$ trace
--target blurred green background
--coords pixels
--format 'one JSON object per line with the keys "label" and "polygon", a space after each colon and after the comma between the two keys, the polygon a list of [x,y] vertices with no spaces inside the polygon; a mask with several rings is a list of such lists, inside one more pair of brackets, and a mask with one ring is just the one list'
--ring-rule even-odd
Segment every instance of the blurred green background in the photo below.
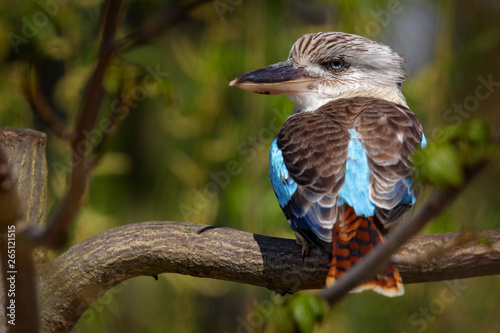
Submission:
{"label": "blurred green background", "polygon": [[[359,34],[390,45],[407,58],[408,79],[404,87],[409,106],[419,117],[431,142],[445,125],[464,123],[473,119],[484,119],[494,128],[498,126],[500,97],[500,3],[494,0],[466,1],[372,1],[368,0],[304,1],[221,0],[208,2],[196,8],[182,22],[149,43],[120,54],[113,61],[104,81],[108,95],[101,106],[103,120],[118,101],[125,101],[120,89],[127,88],[135,93],[126,103],[129,113],[91,178],[90,187],[72,232],[71,244],[118,225],[154,220],[190,221],[281,237],[294,237],[277,203],[268,179],[268,151],[271,140],[294,106],[284,96],[261,96],[228,87],[228,82],[240,74],[286,59],[293,43],[305,33],[321,31],[342,31]],[[98,47],[98,24],[102,3],[98,0],[74,1],[39,0],[0,2],[0,124],[4,126],[46,129],[34,115],[21,93],[23,83],[36,72],[41,81],[41,87],[62,120],[70,125],[74,122],[82,87],[95,61]],[[269,316],[268,305],[282,301],[269,290],[233,283],[163,273],[156,282],[151,276],[130,280],[109,291],[84,314],[74,332],[253,332]],[[498,311],[500,278],[496,276],[461,280],[457,285],[440,282],[406,286],[405,297],[388,299],[370,292],[351,295],[332,309],[324,323],[316,328],[315,332],[499,332],[500,326]],[[500,164],[497,158],[425,232],[429,233],[500,228]],[[54,135],[49,135],[48,153],[49,181],[49,205],[53,207],[59,202],[67,187],[66,170],[69,146]],[[127,1],[119,37],[131,32],[149,21],[168,1]],[[416,210],[433,190],[423,187]],[[143,81],[154,72],[156,80]]]}

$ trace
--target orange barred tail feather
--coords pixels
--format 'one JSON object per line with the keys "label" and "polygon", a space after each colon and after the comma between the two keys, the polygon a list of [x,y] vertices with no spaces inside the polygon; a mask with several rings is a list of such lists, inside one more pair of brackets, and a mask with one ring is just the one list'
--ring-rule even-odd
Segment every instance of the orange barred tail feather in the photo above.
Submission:
{"label": "orange barred tail feather", "polygon": [[[372,250],[375,245],[384,242],[383,236],[377,228],[372,217],[361,217],[356,215],[352,207],[345,204],[339,207],[339,221],[333,226],[332,249],[332,258],[329,271],[326,280],[326,285],[329,286],[335,283],[336,279],[358,262],[367,253]],[[373,279],[369,280],[355,288],[352,292],[359,292],[367,289],[371,289],[380,294],[390,297],[399,296],[404,294],[404,289],[401,277],[395,266],[391,265],[385,272],[380,273]]]}

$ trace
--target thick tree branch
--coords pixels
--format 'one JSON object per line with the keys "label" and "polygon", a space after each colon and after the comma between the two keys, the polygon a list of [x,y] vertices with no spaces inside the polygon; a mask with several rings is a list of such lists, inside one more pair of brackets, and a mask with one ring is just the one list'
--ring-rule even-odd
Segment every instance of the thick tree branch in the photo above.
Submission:
{"label": "thick tree branch", "polygon": [[[40,272],[40,293],[43,331],[56,331],[74,324],[88,306],[110,288],[127,279],[142,275],[153,276],[163,273],[174,273],[239,282],[268,288],[281,293],[304,289],[317,289],[323,287],[329,260],[314,252],[302,262],[301,248],[292,240],[259,235],[227,228],[214,227],[191,223],[169,222],[145,222],[115,228],[90,238],[74,246],[54,260],[42,266]],[[495,274],[500,274],[500,230],[478,232],[477,236],[490,241],[488,246],[474,238],[462,246],[443,253],[439,256],[416,265],[405,264],[398,267],[405,283],[426,282]],[[397,253],[404,257],[424,254],[456,239],[459,234],[438,234],[429,236],[415,236]]]}

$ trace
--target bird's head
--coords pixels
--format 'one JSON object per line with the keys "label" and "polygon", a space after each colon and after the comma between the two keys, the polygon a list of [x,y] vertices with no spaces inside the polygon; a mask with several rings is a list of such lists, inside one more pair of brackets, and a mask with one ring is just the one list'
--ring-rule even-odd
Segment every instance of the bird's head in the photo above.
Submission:
{"label": "bird's head", "polygon": [[374,97],[406,105],[405,99],[402,93],[401,85],[405,78],[405,74],[403,66],[404,58],[393,51],[391,47],[359,36],[340,32],[320,32],[305,35],[298,39],[292,47],[287,60],[243,75],[230,82],[229,86],[236,86],[244,90],[262,94],[278,94],[285,93],[295,104],[294,112],[311,111],[326,103],[336,99],[355,97]]}

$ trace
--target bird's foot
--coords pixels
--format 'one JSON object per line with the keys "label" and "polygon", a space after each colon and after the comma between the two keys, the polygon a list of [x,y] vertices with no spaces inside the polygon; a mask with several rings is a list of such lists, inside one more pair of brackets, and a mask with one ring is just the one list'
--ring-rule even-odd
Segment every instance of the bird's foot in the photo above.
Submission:
{"label": "bird's foot", "polygon": [[302,261],[304,262],[306,257],[309,253],[311,248],[309,244],[300,233],[296,232],[296,243],[301,246],[302,246]]}

